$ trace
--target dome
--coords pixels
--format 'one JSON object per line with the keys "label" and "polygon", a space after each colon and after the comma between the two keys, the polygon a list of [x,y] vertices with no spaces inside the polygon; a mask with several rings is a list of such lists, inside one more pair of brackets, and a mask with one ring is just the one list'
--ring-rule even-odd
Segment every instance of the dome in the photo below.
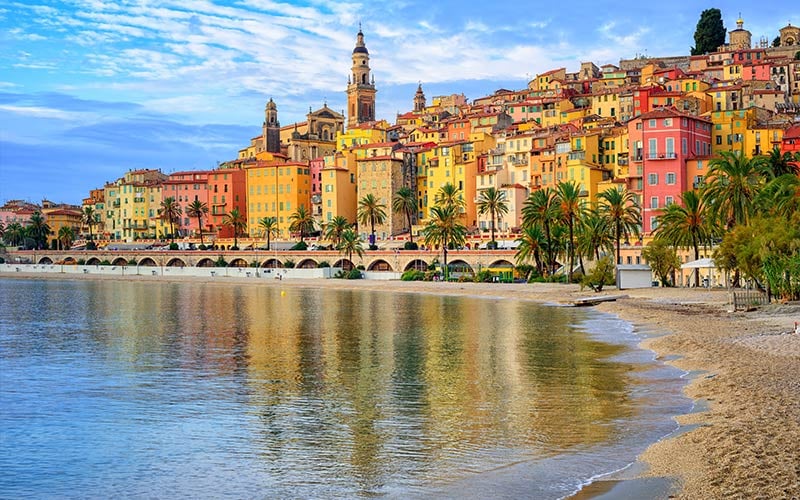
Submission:
{"label": "dome", "polygon": [[353,53],[354,54],[361,53],[365,54],[369,54],[367,48],[365,47],[358,47],[358,46],[354,48]]}

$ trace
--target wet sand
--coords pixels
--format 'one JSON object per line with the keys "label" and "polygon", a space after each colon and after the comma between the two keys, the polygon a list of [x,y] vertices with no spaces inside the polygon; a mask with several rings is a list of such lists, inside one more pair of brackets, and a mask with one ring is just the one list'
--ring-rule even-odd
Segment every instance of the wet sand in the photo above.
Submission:
{"label": "wet sand", "polygon": [[[728,294],[725,290],[671,289],[623,290],[629,298],[597,305],[598,310],[614,314],[634,324],[640,330],[663,331],[665,335],[643,339],[642,344],[667,362],[692,374],[692,379],[684,390],[688,396],[701,402],[700,410],[677,418],[681,430],[649,447],[640,458],[643,464],[630,471],[599,480],[579,494],[578,498],[684,498],[688,499],[757,498],[800,498],[800,336],[789,333],[796,321],[800,321],[800,306],[769,306],[753,312],[727,313]],[[341,280],[258,280],[251,278],[206,278],[126,276],[129,281],[185,281],[218,284],[243,283],[260,286],[351,289],[475,296],[568,304],[572,299],[594,295],[589,289],[580,292],[579,286],[544,284],[492,284]],[[0,277],[31,279],[122,279],[116,276],[1,273]],[[601,295],[621,293],[613,289]]]}

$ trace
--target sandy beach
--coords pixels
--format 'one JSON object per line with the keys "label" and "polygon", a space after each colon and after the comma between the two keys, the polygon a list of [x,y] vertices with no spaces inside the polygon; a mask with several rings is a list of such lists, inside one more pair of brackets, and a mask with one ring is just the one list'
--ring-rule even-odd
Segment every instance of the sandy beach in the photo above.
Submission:
{"label": "sandy beach", "polygon": [[[668,478],[675,498],[697,499],[748,498],[800,498],[800,335],[791,334],[795,321],[800,322],[800,305],[772,305],[750,312],[727,313],[728,294],[725,290],[670,289],[624,290],[628,298],[595,306],[598,310],[617,315],[644,331],[663,331],[664,335],[644,338],[642,344],[670,364],[690,373],[691,380],[685,389],[687,396],[699,402],[700,411],[676,417],[682,429],[649,447],[639,459],[646,465],[637,469],[639,482],[631,498],[658,498],[667,494],[649,492],[647,486],[653,478]],[[127,281],[186,281],[218,284],[245,283],[257,286],[335,288],[493,297],[554,303],[568,303],[573,299],[594,294],[577,286],[542,284],[493,284],[342,280],[261,280],[247,279],[126,276]],[[598,481],[581,496],[623,497],[614,493],[620,478],[612,476]],[[80,276],[3,273],[0,278],[39,279],[122,279],[118,277],[93,274]],[[602,295],[620,293],[613,289]]]}

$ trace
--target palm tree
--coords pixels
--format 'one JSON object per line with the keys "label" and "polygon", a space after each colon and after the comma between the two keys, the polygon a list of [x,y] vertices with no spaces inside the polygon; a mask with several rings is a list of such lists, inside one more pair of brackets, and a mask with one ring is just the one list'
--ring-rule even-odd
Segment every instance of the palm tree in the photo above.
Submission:
{"label": "palm tree", "polygon": [[[655,231],[656,237],[664,240],[674,246],[694,250],[694,260],[699,260],[699,245],[710,245],[714,232],[707,208],[702,197],[696,191],[690,190],[681,194],[682,206],[674,203],[667,206],[661,215],[657,216],[658,225]],[[699,288],[699,273],[695,273],[695,286]]]}
{"label": "palm tree", "polygon": [[371,231],[370,246],[374,246],[376,241],[375,234],[375,225],[384,223],[386,219],[386,206],[379,201],[371,192],[359,200],[358,205],[358,220],[360,224],[365,224],[369,223]]}
{"label": "palm tree", "polygon": [[392,210],[397,213],[404,213],[407,219],[410,237],[410,242],[413,243],[413,227],[412,215],[417,211],[417,202],[414,190],[406,186],[402,186],[395,194],[392,200]]}
{"label": "palm tree", "polygon": [[726,229],[730,229],[737,225],[746,224],[755,210],[754,201],[762,186],[763,175],[765,170],[763,157],[749,158],[729,152],[720,152],[721,158],[712,159],[709,163],[709,170],[707,174],[703,194],[710,206],[712,213]]}
{"label": "palm tree", "polygon": [[491,220],[491,237],[492,247],[496,247],[495,236],[495,221],[497,217],[507,214],[509,209],[505,191],[498,190],[493,186],[481,191],[479,197],[478,202],[476,207],[481,215],[490,214]]}
{"label": "palm tree", "polygon": [[363,257],[363,246],[362,241],[356,231],[351,228],[346,229],[342,234],[336,247],[339,252],[348,256],[349,262],[354,265],[352,259],[352,254],[356,253],[359,257]]}
{"label": "palm tree", "polygon": [[198,222],[198,228],[200,235],[201,245],[204,245],[202,219],[209,211],[207,203],[203,202],[199,200],[195,200],[186,206],[186,215],[192,218],[196,218]]}
{"label": "palm tree", "polygon": [[451,183],[447,183],[440,187],[435,196],[434,203],[437,205],[444,206],[448,205],[455,206],[458,210],[459,214],[466,204],[460,189]]}
{"label": "palm tree", "polygon": [[759,194],[756,201],[756,205],[761,212],[784,217],[788,219],[795,213],[800,213],[800,177],[793,174],[785,174],[774,179],[767,184]]}
{"label": "palm tree", "polygon": [[93,206],[85,206],[81,214],[81,219],[82,223],[87,225],[89,232],[89,241],[92,241],[92,227],[97,221],[97,215]]}
{"label": "palm tree", "polygon": [[345,231],[352,228],[352,225],[344,216],[338,215],[334,217],[324,225],[324,238],[332,243],[333,247],[337,249]]}
{"label": "palm tree", "polygon": [[305,235],[312,233],[316,227],[316,222],[311,212],[306,209],[304,205],[300,205],[296,211],[289,216],[290,223],[289,230],[292,232],[300,232],[300,243],[304,242]]}
{"label": "palm tree", "polygon": [[515,240],[519,243],[515,257],[518,265],[533,258],[537,271],[541,274],[543,270],[542,266],[541,257],[542,250],[546,249],[546,239],[539,225],[530,225],[522,228],[521,236]]}
{"label": "palm tree", "polygon": [[5,230],[4,239],[9,245],[14,246],[19,246],[22,242],[25,234],[24,229],[18,222],[13,222],[7,226]]}
{"label": "palm tree", "polygon": [[458,207],[451,204],[444,204],[442,205],[436,205],[430,209],[429,220],[422,232],[426,245],[441,245],[443,249],[444,273],[445,281],[447,278],[448,271],[447,264],[447,251],[449,246],[458,247],[463,246],[466,240],[467,228],[460,221],[460,216]]}
{"label": "palm tree", "polygon": [[631,192],[626,190],[620,191],[614,188],[610,188],[597,195],[600,202],[599,212],[606,220],[613,230],[614,240],[616,244],[616,264],[621,264],[620,249],[620,243],[623,236],[627,238],[631,235],[639,236],[639,230],[641,223],[641,211],[636,200],[636,196]]}
{"label": "palm tree", "polygon": [[593,209],[586,212],[577,229],[576,246],[580,260],[585,256],[599,261],[601,251],[612,253],[614,252],[614,239],[609,222],[598,210]]}
{"label": "palm tree", "polygon": [[234,235],[234,248],[238,249],[238,235],[244,232],[247,225],[244,215],[240,213],[239,208],[233,208],[230,212],[223,217],[222,222],[223,225],[232,227]]}
{"label": "palm tree", "polygon": [[62,250],[71,248],[73,242],[75,238],[75,233],[74,229],[70,226],[62,226],[59,230],[57,236],[60,245]]}
{"label": "palm tree", "polygon": [[777,178],[783,175],[788,174],[796,175],[800,174],[800,167],[797,166],[800,161],[800,153],[794,153],[786,152],[782,154],[779,148],[776,145],[764,158],[765,170],[771,178]]}
{"label": "palm tree", "polygon": [[167,197],[161,201],[160,207],[158,210],[159,217],[169,222],[171,240],[174,244],[175,234],[174,226],[175,222],[179,220],[182,213],[182,208],[173,197]]}
{"label": "palm tree", "polygon": [[572,282],[574,263],[574,255],[575,251],[574,238],[574,229],[576,222],[580,221],[584,210],[584,204],[580,197],[580,192],[578,183],[574,181],[560,182],[556,188],[557,197],[560,209],[561,218],[566,224],[569,230],[568,253],[569,266],[568,273],[568,281]]}
{"label": "palm tree", "polygon": [[263,217],[258,220],[258,226],[263,232],[266,238],[266,250],[269,251],[270,247],[271,236],[277,236],[279,230],[278,219],[275,217]]}
{"label": "palm tree", "polygon": [[45,218],[38,210],[31,215],[27,228],[28,233],[33,240],[37,249],[46,248],[47,238],[52,232],[51,228],[47,223]]}
{"label": "palm tree", "polygon": [[546,188],[534,191],[523,204],[522,212],[523,218],[523,228],[539,225],[544,231],[546,246],[547,264],[545,267],[551,274],[555,272],[555,247],[552,232],[553,226],[557,224],[559,215],[556,192],[547,186]]}

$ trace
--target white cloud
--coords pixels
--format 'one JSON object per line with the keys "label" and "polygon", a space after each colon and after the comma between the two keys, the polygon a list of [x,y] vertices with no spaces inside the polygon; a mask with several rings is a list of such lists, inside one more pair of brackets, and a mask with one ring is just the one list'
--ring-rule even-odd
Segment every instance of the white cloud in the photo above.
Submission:
{"label": "white cloud", "polygon": [[74,120],[78,118],[83,114],[80,113],[70,112],[53,108],[33,106],[0,105],[0,111],[4,111],[35,118],[43,118],[65,120]]}

